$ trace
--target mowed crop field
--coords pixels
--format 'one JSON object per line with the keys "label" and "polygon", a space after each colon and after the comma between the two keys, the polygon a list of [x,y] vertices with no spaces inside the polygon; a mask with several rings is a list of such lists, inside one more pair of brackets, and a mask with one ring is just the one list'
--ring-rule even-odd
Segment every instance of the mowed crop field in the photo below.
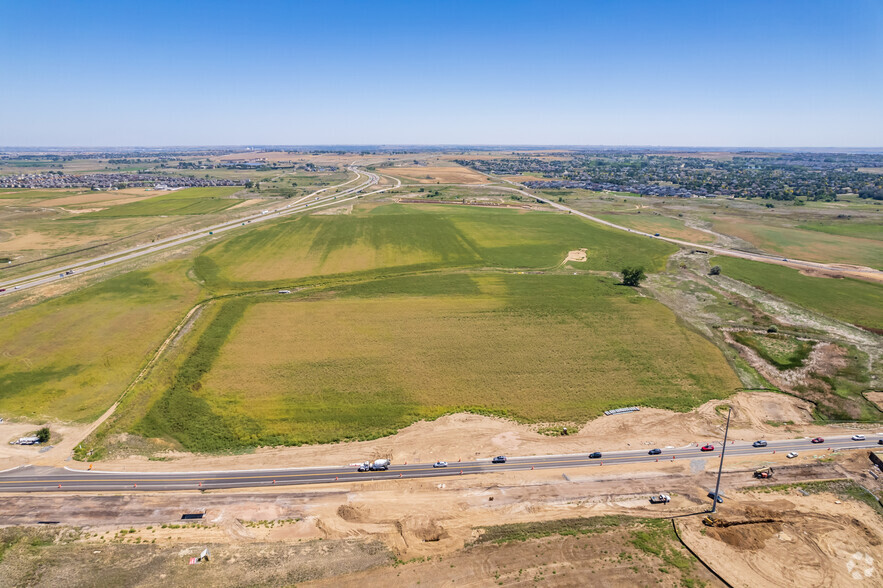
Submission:
{"label": "mowed crop field", "polygon": [[195,303],[200,288],[185,277],[187,263],[175,262],[158,266],[148,271],[132,272],[57,298],[52,299],[1,318],[3,327],[0,331],[0,413],[4,416],[20,416],[32,419],[53,418],[68,421],[92,421],[114,402],[150,355],[189,307]]}
{"label": "mowed crop field", "polygon": [[208,327],[193,354],[199,361],[186,360],[173,385],[133,430],[146,436],[176,438],[187,450],[212,451],[258,445],[314,443],[384,436],[417,420],[465,410],[494,413],[529,422],[583,422],[607,409],[635,404],[687,410],[713,398],[724,397],[740,383],[716,346],[680,325],[670,310],[609,278],[587,275],[454,274],[405,277],[339,289],[335,297],[232,300],[215,317],[218,328]]}
{"label": "mowed crop field", "polygon": [[711,262],[721,266],[722,274],[747,283],[777,296],[836,319],[871,329],[883,330],[883,285],[847,278],[839,279],[805,276],[795,269],[782,266],[733,258],[718,257]]}
{"label": "mowed crop field", "polygon": [[662,269],[666,257],[677,249],[669,244],[608,229],[573,216],[555,213],[500,210],[462,206],[388,204],[369,208],[356,207],[352,214],[329,216],[316,215],[281,221],[219,243],[206,249],[196,262],[197,271],[210,284],[240,287],[281,284],[313,276],[391,270],[401,271],[459,267],[545,268],[559,265],[571,249],[588,249],[588,261],[573,266],[583,269],[619,271],[624,265],[643,265],[649,272]]}
{"label": "mowed crop field", "polygon": [[[827,231],[818,230],[822,225],[816,225],[809,230],[771,225],[739,217],[725,217],[718,215],[710,219],[716,231],[743,239],[753,244],[761,250],[792,258],[831,263],[844,263],[862,265],[883,270],[883,248],[877,238],[865,238],[861,229],[855,229],[851,234],[849,228],[837,230],[838,225],[829,225]],[[865,229],[865,235],[873,235],[875,231]]]}
{"label": "mowed crop field", "polygon": [[241,201],[227,197],[242,189],[238,187],[205,187],[203,188],[188,188],[171,192],[136,202],[122,204],[84,215],[93,218],[125,217],[136,216],[193,215],[213,213],[222,211],[237,204]]}
{"label": "mowed crop field", "polygon": [[712,243],[716,240],[713,235],[693,228],[687,227],[683,221],[670,217],[648,213],[643,214],[629,213],[621,214],[593,214],[599,218],[616,224],[648,233],[654,233],[658,232],[664,237],[673,238],[695,243]]}

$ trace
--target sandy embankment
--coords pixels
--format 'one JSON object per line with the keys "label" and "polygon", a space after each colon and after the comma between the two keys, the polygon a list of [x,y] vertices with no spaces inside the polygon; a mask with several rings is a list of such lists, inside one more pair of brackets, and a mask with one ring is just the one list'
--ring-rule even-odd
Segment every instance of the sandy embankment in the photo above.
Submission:
{"label": "sandy embankment", "polygon": [[[657,409],[644,409],[638,412],[598,418],[582,426],[577,433],[566,436],[551,437],[537,433],[532,427],[497,418],[468,414],[449,415],[430,422],[422,421],[405,428],[392,436],[370,441],[296,447],[262,448],[250,454],[230,456],[206,456],[172,452],[164,454],[165,460],[156,462],[140,456],[101,462],[99,469],[129,471],[176,471],[249,469],[314,466],[340,466],[382,457],[389,458],[395,463],[426,463],[441,460],[453,462],[486,458],[501,454],[513,456],[548,455],[672,446],[679,447],[722,438],[726,411],[718,408],[727,403],[734,409],[730,430],[730,439],[748,441],[763,438],[771,440],[820,435],[847,434],[851,429],[811,425],[811,404],[793,397],[775,393],[741,392],[723,401],[712,401],[687,414]],[[777,427],[768,423],[794,423]],[[86,467],[75,462],[67,465]]]}

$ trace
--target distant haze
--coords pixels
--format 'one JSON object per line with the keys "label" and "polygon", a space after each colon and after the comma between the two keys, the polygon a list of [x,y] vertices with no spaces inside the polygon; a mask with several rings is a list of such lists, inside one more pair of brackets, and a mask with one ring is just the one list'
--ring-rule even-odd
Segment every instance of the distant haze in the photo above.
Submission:
{"label": "distant haze", "polygon": [[517,2],[296,2],[4,3],[0,27],[0,145],[32,146],[211,145],[469,145],[669,145],[777,147],[880,147],[883,140],[883,3],[872,0],[845,2]]}

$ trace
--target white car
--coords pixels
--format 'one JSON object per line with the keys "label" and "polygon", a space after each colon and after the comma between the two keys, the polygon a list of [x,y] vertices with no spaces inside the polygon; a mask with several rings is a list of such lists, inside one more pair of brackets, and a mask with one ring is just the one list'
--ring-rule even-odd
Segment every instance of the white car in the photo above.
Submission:
{"label": "white car", "polygon": [[855,441],[862,441],[866,440],[865,435],[857,434],[855,435],[853,435],[851,439]]}
{"label": "white car", "polygon": [[798,457],[799,454],[796,452],[789,452],[786,457],[789,458],[789,459]]}
{"label": "white car", "polygon": [[448,466],[448,463],[444,461],[438,461],[432,466],[435,468],[443,468]]}

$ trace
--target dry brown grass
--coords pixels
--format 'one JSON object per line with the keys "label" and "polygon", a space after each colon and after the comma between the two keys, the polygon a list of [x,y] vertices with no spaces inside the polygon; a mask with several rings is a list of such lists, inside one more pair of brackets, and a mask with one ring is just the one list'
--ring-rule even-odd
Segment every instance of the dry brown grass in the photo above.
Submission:
{"label": "dry brown grass", "polygon": [[459,166],[416,166],[412,167],[402,167],[382,168],[377,171],[384,173],[425,184],[438,183],[477,184],[491,183],[487,177],[473,170]]}

